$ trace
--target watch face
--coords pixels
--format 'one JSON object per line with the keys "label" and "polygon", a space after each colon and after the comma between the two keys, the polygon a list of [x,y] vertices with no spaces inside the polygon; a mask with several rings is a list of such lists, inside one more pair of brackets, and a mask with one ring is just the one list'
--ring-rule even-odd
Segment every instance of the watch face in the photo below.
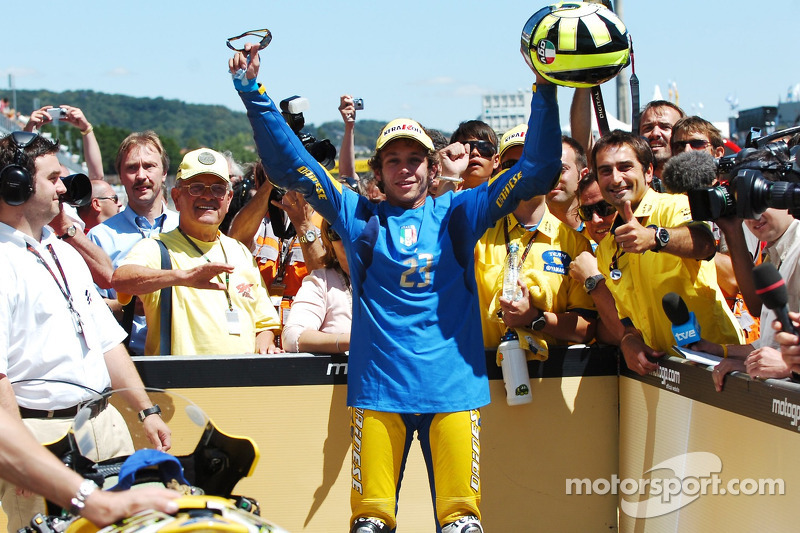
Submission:
{"label": "watch face", "polygon": [[664,228],[660,228],[657,233],[657,237],[662,246],[666,245],[669,241],[670,237],[668,230]]}
{"label": "watch face", "polygon": [[310,243],[314,242],[316,238],[316,234],[315,232],[310,230],[310,231],[305,232],[303,236],[305,242]]}
{"label": "watch face", "polygon": [[588,292],[592,290],[596,287],[597,283],[597,282],[596,278],[592,277],[585,279],[585,288]]}

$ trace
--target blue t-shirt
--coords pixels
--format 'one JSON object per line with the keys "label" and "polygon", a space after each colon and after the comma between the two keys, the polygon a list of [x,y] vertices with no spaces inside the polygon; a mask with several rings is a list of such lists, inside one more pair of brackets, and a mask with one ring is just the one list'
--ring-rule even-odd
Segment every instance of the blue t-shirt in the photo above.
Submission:
{"label": "blue t-shirt", "polygon": [[548,192],[560,173],[561,137],[554,86],[543,86],[532,99],[532,118],[522,160],[488,184],[455,194],[448,193],[436,199],[429,197],[421,207],[409,210],[386,202],[376,204],[348,189],[343,189],[307,152],[263,90],[240,93],[252,125],[259,155],[270,181],[284,188],[299,191],[342,237],[349,262],[353,293],[353,314],[348,371],[348,405],[386,412],[415,413],[456,412],[480,407],[490,402],[474,270],[474,247],[480,236],[500,218],[513,211],[521,200]]}

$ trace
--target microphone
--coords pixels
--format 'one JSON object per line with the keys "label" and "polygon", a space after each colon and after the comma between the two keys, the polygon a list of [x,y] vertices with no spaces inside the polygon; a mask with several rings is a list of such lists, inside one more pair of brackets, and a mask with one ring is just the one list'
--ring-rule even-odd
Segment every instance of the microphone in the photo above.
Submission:
{"label": "microphone", "polygon": [[[756,293],[761,299],[764,305],[775,313],[782,326],[782,331],[793,334],[797,333],[788,315],[788,292],[784,280],[775,266],[771,263],[763,263],[753,269],[753,276]],[[766,325],[762,327],[770,327],[770,325]]]}
{"label": "microphone", "polygon": [[686,193],[691,190],[711,187],[717,176],[717,172],[714,158],[708,152],[692,150],[678,154],[670,158],[665,165],[662,175],[662,180],[667,192],[674,194]]}
{"label": "microphone", "polygon": [[669,292],[662,299],[662,305],[665,313],[672,324],[672,331],[677,345],[683,347],[692,344],[701,340],[700,329],[694,313],[688,311],[687,307],[681,296],[674,292]]}

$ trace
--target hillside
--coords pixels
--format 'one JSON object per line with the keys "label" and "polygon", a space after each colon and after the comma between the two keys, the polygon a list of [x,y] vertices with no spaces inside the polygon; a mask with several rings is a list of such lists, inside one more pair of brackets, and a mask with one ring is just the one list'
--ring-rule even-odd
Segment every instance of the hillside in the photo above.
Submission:
{"label": "hillside", "polygon": [[[103,93],[87,90],[56,92],[41,90],[16,90],[17,108],[23,115],[29,115],[34,108],[34,101],[38,99],[38,106],[60,103],[73,105],[82,109],[94,127],[103,156],[105,173],[115,175],[114,160],[119,143],[131,132],[152,129],[158,133],[170,157],[170,173],[174,173],[180,161],[182,152],[206,145],[219,151],[230,150],[238,161],[246,162],[256,160],[249,123],[244,112],[233,111],[224,106],[194,104],[160,98],[141,98]],[[371,152],[384,121],[364,120],[357,123],[355,138],[357,151],[367,153]],[[318,127],[307,123],[304,130],[319,139],[329,138],[338,151],[344,130],[343,122],[325,122]],[[75,153],[81,153],[78,144],[81,137],[70,125],[61,125],[59,131],[49,124],[44,130],[52,132]],[[9,90],[0,90],[0,97],[12,98]]]}

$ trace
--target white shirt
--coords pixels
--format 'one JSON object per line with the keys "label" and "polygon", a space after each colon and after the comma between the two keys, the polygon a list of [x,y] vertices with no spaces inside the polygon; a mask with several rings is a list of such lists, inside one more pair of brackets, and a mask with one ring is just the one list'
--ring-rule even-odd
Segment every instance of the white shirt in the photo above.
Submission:
{"label": "white shirt", "polygon": [[[52,410],[70,407],[93,396],[89,389],[99,392],[110,385],[110,378],[105,364],[104,353],[120,343],[126,335],[97,292],[87,265],[77,251],[57,238],[49,227],[44,227],[41,243],[5,224],[0,223],[0,341],[0,373],[7,376],[13,386],[19,406],[44,410]],[[59,286],[67,290],[60,270],[63,270],[74,307],[82,322],[83,333],[79,333],[66,299]],[[28,248],[27,244],[33,247],[50,268],[50,272]],[[48,243],[52,247],[61,269],[48,248]]]}
{"label": "white shirt", "polygon": [[[788,297],[788,311],[796,312],[800,311],[800,270],[797,265],[800,260],[800,220],[793,220],[782,236],[765,249],[771,262],[777,267],[781,276],[785,281]],[[775,339],[775,331],[771,324],[777,319],[776,314],[765,306],[762,306],[760,321],[760,338],[752,344],[757,348],[769,346],[779,350],[779,346]]]}

